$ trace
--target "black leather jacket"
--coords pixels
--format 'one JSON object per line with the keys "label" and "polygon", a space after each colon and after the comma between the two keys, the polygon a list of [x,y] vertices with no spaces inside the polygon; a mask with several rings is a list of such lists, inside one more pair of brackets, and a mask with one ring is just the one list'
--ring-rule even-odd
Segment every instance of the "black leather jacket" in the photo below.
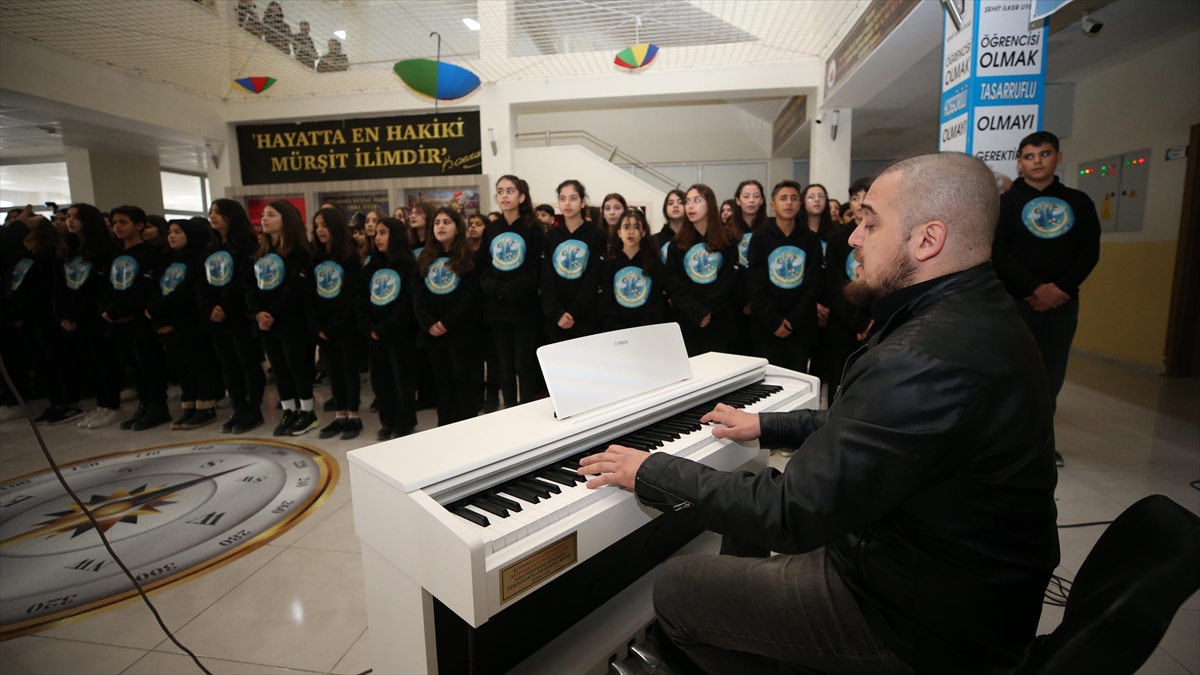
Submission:
{"label": "black leather jacket", "polygon": [[760,415],[762,446],[800,448],[783,473],[770,469],[758,474],[720,472],[688,460],[657,454],[645,460],[636,477],[636,496],[654,508],[679,510],[694,525],[781,553],[800,553],[826,546],[826,555],[853,592],[875,633],[917,672],[997,673],[1014,671],[1035,636],[1044,590],[1059,558],[1054,491],[1057,478],[1053,454],[1052,403],[1039,350],[989,263],[945,277],[877,323],[865,346],[848,360],[842,385],[828,411],[802,411]]}

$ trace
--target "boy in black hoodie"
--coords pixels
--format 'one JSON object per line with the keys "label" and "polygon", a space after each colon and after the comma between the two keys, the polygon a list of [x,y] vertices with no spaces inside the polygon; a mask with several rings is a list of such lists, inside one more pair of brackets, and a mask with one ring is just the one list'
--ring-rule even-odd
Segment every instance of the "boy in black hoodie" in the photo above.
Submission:
{"label": "boy in black hoodie", "polygon": [[[1022,175],[1001,198],[999,219],[993,249],[993,265],[998,276],[1015,300],[1019,311],[1037,341],[1049,379],[1052,393],[1056,398],[1064,381],[1070,348],[1077,325],[1079,288],[1099,260],[1101,230],[1094,204],[1085,193],[1064,186],[1054,174],[1062,158],[1058,139],[1054,134],[1043,131],[1026,136],[1019,145],[1018,167]],[[1063,466],[1062,457],[1056,452],[1057,464]]]}
{"label": "boy in black hoodie", "polygon": [[171,420],[166,403],[166,365],[162,348],[156,340],[154,330],[145,315],[147,297],[159,270],[162,254],[151,244],[143,241],[141,234],[146,224],[146,214],[141,208],[134,206],[118,206],[111,211],[114,234],[121,249],[112,262],[109,274],[110,289],[107,299],[102,305],[102,317],[109,325],[108,330],[115,342],[119,356],[127,371],[133,374],[139,405],[133,416],[121,423],[121,429],[146,430]]}
{"label": "boy in black hoodie", "polygon": [[218,391],[216,357],[209,339],[202,331],[201,317],[197,303],[196,285],[204,276],[205,250],[212,234],[206,219],[170,220],[167,238],[172,252],[163,262],[163,268],[150,292],[146,313],[180,378],[182,415],[171,423],[171,429],[194,429],[208,424],[216,419],[215,402]]}

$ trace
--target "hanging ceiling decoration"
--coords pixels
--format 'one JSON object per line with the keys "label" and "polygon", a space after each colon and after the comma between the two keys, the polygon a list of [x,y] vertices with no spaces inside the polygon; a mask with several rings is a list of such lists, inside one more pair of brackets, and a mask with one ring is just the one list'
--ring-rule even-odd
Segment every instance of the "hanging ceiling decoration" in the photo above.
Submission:
{"label": "hanging ceiling decoration", "polygon": [[617,54],[614,60],[615,65],[628,69],[638,69],[650,64],[654,59],[658,52],[658,48],[655,44],[649,43],[643,43],[626,48]]}
{"label": "hanging ceiling decoration", "polygon": [[434,98],[436,113],[438,101],[456,99],[467,95],[479,87],[481,82],[476,74],[462,67],[440,61],[441,43],[441,34],[435,31],[430,33],[430,37],[437,35],[437,60],[411,59],[398,62],[393,67],[394,72],[414,91]]}
{"label": "hanging ceiling decoration", "polygon": [[272,86],[277,80],[271,77],[246,77],[234,79],[234,84],[249,92],[257,94],[261,93]]}

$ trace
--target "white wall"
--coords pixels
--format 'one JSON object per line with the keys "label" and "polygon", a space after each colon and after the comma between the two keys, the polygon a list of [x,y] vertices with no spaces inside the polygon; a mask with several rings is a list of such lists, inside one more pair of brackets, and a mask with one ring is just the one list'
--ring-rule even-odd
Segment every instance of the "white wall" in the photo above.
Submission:
{"label": "white wall", "polygon": [[1163,159],[1167,148],[1188,144],[1190,126],[1200,122],[1200,33],[1194,32],[1137,57],[1121,63],[1076,83],[1072,136],[1062,141],[1068,186],[1077,187],[1078,165],[1083,162],[1149,147],[1151,160],[1148,193],[1143,230],[1139,232],[1105,232],[1104,242],[1173,241],[1177,240],[1187,160],[1183,159],[1168,162]]}
{"label": "white wall", "polygon": [[520,148],[516,151],[514,165],[517,175],[528,182],[535,205],[543,203],[557,206],[556,188],[564,180],[573,178],[580,181],[589,192],[589,204],[600,206],[599,202],[606,194],[614,192],[621,194],[631,206],[645,205],[652,231],[657,231],[663,223],[661,209],[667,193],[654,187],[580,146],[554,146],[546,147]]}

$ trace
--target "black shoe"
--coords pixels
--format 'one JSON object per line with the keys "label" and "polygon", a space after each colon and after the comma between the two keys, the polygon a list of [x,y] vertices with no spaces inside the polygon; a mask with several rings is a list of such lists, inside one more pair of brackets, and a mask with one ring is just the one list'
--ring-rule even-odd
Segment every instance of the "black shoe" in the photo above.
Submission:
{"label": "black shoe", "polygon": [[165,406],[160,408],[151,406],[145,416],[132,425],[131,429],[135,431],[147,430],[172,421],[169,411]]}
{"label": "black shoe", "polygon": [[1055,461],[1056,467],[1064,467],[1065,465],[1064,459],[1062,455],[1057,451],[1054,452],[1055,457]]}
{"label": "black shoe", "polygon": [[320,423],[314,411],[298,411],[291,426],[289,427],[288,434],[294,436],[304,435],[309,431],[320,427]]}
{"label": "black shoe", "polygon": [[499,385],[486,385],[485,392],[485,398],[481,408],[482,412],[487,413],[496,411],[499,407]]}
{"label": "black shoe", "polygon": [[314,388],[326,386],[330,385],[330,379],[328,375],[320,374],[314,378],[313,385]]}
{"label": "black shoe", "polygon": [[342,427],[341,440],[350,440],[355,438],[360,434],[363,429],[363,424],[360,418],[354,417],[356,418],[348,418]]}
{"label": "black shoe", "polygon": [[284,410],[281,415],[277,424],[273,431],[273,435],[277,437],[287,435],[299,411],[295,410]]}
{"label": "black shoe", "polygon": [[377,399],[372,401],[369,407],[369,413],[378,413],[378,408]]}
{"label": "black shoe", "polygon": [[60,409],[59,406],[51,405],[42,413],[34,418],[34,423],[39,425],[45,423],[50,419],[57,415]]}
{"label": "black shoe", "polygon": [[327,439],[339,434],[344,430],[346,419],[344,418],[338,418],[319,431],[319,438],[323,439]]}
{"label": "black shoe", "polygon": [[262,425],[265,421],[261,413],[258,409],[252,409],[239,416],[234,416],[237,420],[233,428],[233,433],[240,434],[254,429]]}
{"label": "black shoe", "polygon": [[392,433],[391,438],[398,438],[406,436],[411,434],[415,432],[415,427],[396,428]]}
{"label": "black shoe", "polygon": [[332,398],[328,400],[323,404],[323,411],[328,412],[335,412],[335,403]]}
{"label": "black shoe", "polygon": [[120,423],[120,429],[125,430],[133,429],[133,426],[146,416],[149,411],[149,406],[143,403],[139,403],[138,407],[132,417]]}
{"label": "black shoe", "polygon": [[65,423],[82,415],[82,409],[72,406],[63,406],[55,409],[54,414],[48,418],[44,420],[44,424],[48,426],[53,426]]}
{"label": "black shoe", "polygon": [[392,429],[388,427],[382,427],[377,433],[376,437],[377,441],[384,441],[389,440],[392,436]]}
{"label": "black shoe", "polygon": [[220,433],[225,434],[232,433],[236,427],[238,422],[244,413],[236,412],[230,416],[226,422],[220,427]]}
{"label": "black shoe", "polygon": [[171,426],[171,430],[178,430],[186,428],[185,425],[188,424],[197,411],[193,406],[192,408],[183,408],[181,416],[172,421]]}
{"label": "black shoe", "polygon": [[183,424],[183,429],[196,429],[202,427],[211,423],[217,419],[216,408],[208,408],[206,409],[196,409],[193,415]]}

